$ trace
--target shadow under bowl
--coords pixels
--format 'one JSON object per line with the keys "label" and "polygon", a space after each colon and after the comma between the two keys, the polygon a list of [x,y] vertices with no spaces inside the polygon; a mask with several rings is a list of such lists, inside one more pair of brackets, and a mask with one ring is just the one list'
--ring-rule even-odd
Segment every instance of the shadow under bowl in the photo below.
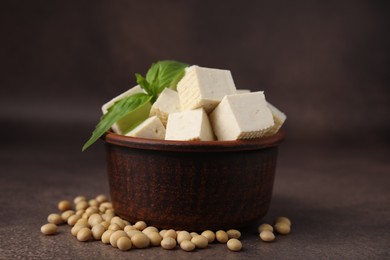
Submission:
{"label": "shadow under bowl", "polygon": [[133,223],[139,220],[143,220],[148,224],[162,229],[172,228],[177,230],[200,231],[208,229],[214,230],[244,227],[260,219],[267,213],[271,201],[277,157],[278,147],[285,137],[284,131],[279,131],[275,136],[257,139],[232,141],[172,141],[147,139],[128,137],[109,132],[103,137],[106,145],[107,166],[110,194],[116,214]]}

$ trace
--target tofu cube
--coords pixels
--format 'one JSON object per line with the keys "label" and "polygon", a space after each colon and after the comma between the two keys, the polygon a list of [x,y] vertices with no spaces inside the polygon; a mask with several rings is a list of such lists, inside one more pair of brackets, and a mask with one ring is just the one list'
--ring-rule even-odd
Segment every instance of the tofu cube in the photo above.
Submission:
{"label": "tofu cube", "polygon": [[[133,125],[142,121],[148,117],[150,107],[145,106],[147,107],[143,108],[142,108],[137,111],[137,115],[135,116],[131,114],[119,120],[115,123],[111,127],[114,132],[120,134],[124,134],[128,132],[133,126]],[[109,108],[116,102],[124,98],[132,95],[138,93],[144,93],[144,90],[138,85],[121,94],[112,99],[108,102],[103,105],[101,109],[102,109],[103,115],[107,113]]]}
{"label": "tofu cube", "polygon": [[194,65],[185,69],[185,76],[177,83],[177,89],[179,96],[182,110],[189,110],[203,107],[207,114],[212,111],[217,106],[224,96],[236,93],[236,88],[230,71],[218,69],[200,67],[195,65]]}
{"label": "tofu cube", "polygon": [[210,115],[210,120],[215,134],[218,140],[229,140],[248,139],[262,137],[274,125],[273,116],[268,106],[263,91],[258,92],[244,93],[225,96],[221,102]]}
{"label": "tofu cube", "polygon": [[268,107],[271,111],[273,116],[274,122],[274,126],[269,129],[266,134],[266,136],[270,136],[276,134],[282,126],[287,118],[287,116],[277,108],[270,103],[268,101],[267,104]]}
{"label": "tofu cube", "polygon": [[203,108],[192,110],[187,110],[179,112],[169,114],[168,119],[165,140],[175,140],[188,141],[192,140],[205,141],[215,140],[213,132],[207,115]]}
{"label": "tofu cube", "polygon": [[164,140],[165,136],[165,127],[157,116],[152,116],[147,119],[140,124],[128,133],[125,135],[127,136],[144,138]]}
{"label": "tofu cube", "polygon": [[177,92],[171,89],[167,88],[165,88],[160,94],[156,101],[155,102],[151,107],[150,116],[152,116],[156,115],[160,119],[164,126],[166,126],[167,122],[168,116],[170,113],[179,112],[180,110],[180,104],[179,97]]}

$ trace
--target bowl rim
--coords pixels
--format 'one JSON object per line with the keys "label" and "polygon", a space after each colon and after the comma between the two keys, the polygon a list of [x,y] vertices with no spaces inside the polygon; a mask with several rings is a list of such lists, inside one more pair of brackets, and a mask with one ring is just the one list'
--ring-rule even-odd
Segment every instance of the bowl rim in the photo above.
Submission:
{"label": "bowl rim", "polygon": [[275,134],[271,136],[259,138],[242,140],[217,141],[180,141],[168,140],[150,139],[126,136],[114,133],[112,130],[107,131],[102,137],[103,141],[107,144],[130,148],[148,150],[186,152],[226,152],[235,151],[256,150],[278,146],[285,138],[285,131],[282,129]]}

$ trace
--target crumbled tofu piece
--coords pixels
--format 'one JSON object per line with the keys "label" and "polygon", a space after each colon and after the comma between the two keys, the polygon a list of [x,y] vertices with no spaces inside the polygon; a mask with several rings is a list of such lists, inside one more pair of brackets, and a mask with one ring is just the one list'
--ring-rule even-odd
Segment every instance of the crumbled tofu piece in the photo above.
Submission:
{"label": "crumbled tofu piece", "polygon": [[274,126],[269,129],[266,134],[266,136],[270,136],[276,134],[279,130],[287,118],[287,116],[277,108],[268,102],[267,103],[268,108],[271,110],[273,116],[274,122]]}
{"label": "crumbled tofu piece", "polygon": [[185,76],[177,83],[177,89],[179,96],[182,110],[189,110],[203,107],[207,113],[211,112],[219,103],[224,96],[236,93],[236,88],[230,71],[218,69],[200,67],[198,66],[194,65],[185,69]]}
{"label": "crumbled tofu piece", "polygon": [[206,141],[215,140],[213,132],[207,115],[203,108],[192,110],[187,110],[179,112],[169,114],[168,119],[165,140],[177,140],[186,141],[195,140]]}
{"label": "crumbled tofu piece", "polygon": [[165,136],[165,127],[157,116],[152,116],[147,119],[140,124],[128,133],[125,135],[127,136],[144,138],[164,140]]}
{"label": "crumbled tofu piece", "polygon": [[215,134],[219,140],[227,140],[248,139],[262,137],[274,124],[273,117],[271,111],[267,105],[264,94],[262,91],[230,95],[226,96],[210,115],[210,120]]}
{"label": "crumbled tofu piece", "polygon": [[[143,121],[148,116],[150,108],[145,107],[145,108],[140,109],[136,116],[132,115],[126,116],[115,123],[111,127],[114,132],[120,134],[125,134],[132,126],[136,121]],[[144,90],[138,85],[136,85],[136,86],[121,94],[112,99],[108,102],[103,105],[101,109],[102,109],[103,115],[107,113],[109,108],[116,102],[126,97],[128,97],[134,94],[139,93],[144,93]]]}
{"label": "crumbled tofu piece", "polygon": [[160,94],[156,101],[152,106],[150,113],[150,117],[155,115],[159,117],[159,118],[165,127],[167,123],[168,116],[170,113],[179,112],[180,110],[180,104],[179,97],[177,92],[171,89],[167,88],[165,88]]}

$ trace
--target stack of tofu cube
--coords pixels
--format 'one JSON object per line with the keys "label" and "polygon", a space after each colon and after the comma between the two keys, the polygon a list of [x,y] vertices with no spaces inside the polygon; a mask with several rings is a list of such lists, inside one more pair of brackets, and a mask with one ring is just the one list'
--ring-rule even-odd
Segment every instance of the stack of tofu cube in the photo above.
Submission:
{"label": "stack of tofu cube", "polygon": [[[144,138],[187,141],[236,140],[258,138],[276,134],[286,119],[286,115],[266,101],[263,91],[252,92],[243,90],[237,90],[230,71],[219,69],[201,67],[194,65],[186,68],[184,77],[177,83],[177,91],[167,88],[162,91],[155,103],[151,106],[149,117],[130,132],[123,133],[116,123],[112,126],[113,131],[128,136]],[[142,91],[140,87],[136,86],[103,106],[103,114],[114,100]]]}

